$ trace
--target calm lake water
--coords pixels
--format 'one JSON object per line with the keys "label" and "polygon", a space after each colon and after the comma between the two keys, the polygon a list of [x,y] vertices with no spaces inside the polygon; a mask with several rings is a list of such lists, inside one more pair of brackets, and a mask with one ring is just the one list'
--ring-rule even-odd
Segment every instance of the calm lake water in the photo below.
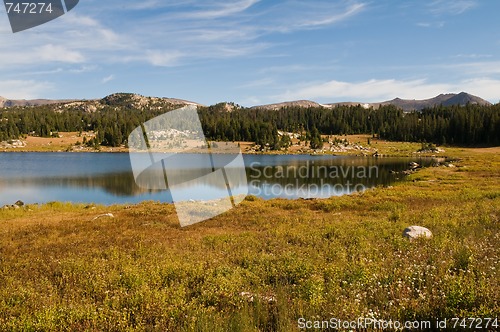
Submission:
{"label": "calm lake water", "polygon": [[[150,190],[140,186],[144,179],[134,178],[128,153],[0,153],[0,205],[11,204],[19,200],[29,203],[43,203],[54,201],[93,203],[109,205],[113,204],[134,203],[147,200],[171,202],[172,198],[169,190]],[[245,171],[230,169],[226,170],[230,175],[234,191],[246,194],[248,184],[248,193],[267,199],[278,197],[291,198],[327,197],[346,194],[380,185],[388,185],[405,177],[397,173],[408,169],[409,162],[416,162],[426,167],[433,163],[433,158],[383,158],[361,157],[294,155],[244,155]],[[179,191],[176,197],[187,200],[202,200],[227,195],[227,188],[207,181],[185,181],[185,185],[177,186]],[[186,165],[173,165],[169,171],[180,185],[184,179],[193,179],[191,173],[200,171],[196,166],[199,155],[192,154],[183,159]]]}

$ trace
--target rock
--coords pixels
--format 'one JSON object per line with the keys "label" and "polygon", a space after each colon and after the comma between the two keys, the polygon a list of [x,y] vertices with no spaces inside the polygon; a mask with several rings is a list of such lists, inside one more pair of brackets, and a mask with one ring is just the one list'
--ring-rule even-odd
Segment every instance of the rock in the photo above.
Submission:
{"label": "rock", "polygon": [[19,200],[17,202],[11,205],[5,205],[1,208],[3,209],[8,210],[15,210],[19,209],[25,205],[25,203],[23,201]]}
{"label": "rock", "polygon": [[403,232],[403,236],[411,240],[414,240],[418,238],[431,238],[432,236],[432,232],[428,229],[424,227],[418,226],[411,226],[406,228]]}
{"label": "rock", "polygon": [[107,214],[103,214],[99,215],[92,219],[92,221],[96,220],[100,218],[105,217],[114,218],[114,215],[111,213],[105,213]]}
{"label": "rock", "polygon": [[420,167],[420,165],[418,163],[414,162],[410,162],[409,165],[412,169]]}

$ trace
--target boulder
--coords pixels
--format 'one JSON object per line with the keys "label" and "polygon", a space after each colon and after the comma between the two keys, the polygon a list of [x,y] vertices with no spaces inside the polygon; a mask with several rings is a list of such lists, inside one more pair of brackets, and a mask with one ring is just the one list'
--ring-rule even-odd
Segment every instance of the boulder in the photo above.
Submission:
{"label": "boulder", "polygon": [[432,232],[428,229],[424,227],[418,226],[411,226],[406,228],[403,232],[403,236],[411,240],[414,240],[418,238],[431,238],[432,236]]}
{"label": "boulder", "polygon": [[420,165],[418,163],[414,162],[410,162],[409,165],[411,169],[412,167],[412,169],[420,167]]}
{"label": "boulder", "polygon": [[20,207],[25,205],[25,203],[23,201],[19,200],[14,204]]}

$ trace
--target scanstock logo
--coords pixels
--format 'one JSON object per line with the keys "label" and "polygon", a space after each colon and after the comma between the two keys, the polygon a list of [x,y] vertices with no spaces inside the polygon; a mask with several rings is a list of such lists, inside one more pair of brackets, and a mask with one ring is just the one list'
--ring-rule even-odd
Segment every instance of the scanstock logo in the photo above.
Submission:
{"label": "scanstock logo", "polygon": [[147,190],[166,191],[174,205],[181,226],[186,226],[201,222],[230,210],[243,201],[249,190],[243,157],[240,148],[236,142],[211,142],[206,140],[198,114],[196,106],[191,105],[171,111],[150,120],[136,128],[128,137],[129,154],[135,182],[141,188]]}
{"label": "scanstock logo", "polygon": [[63,15],[73,9],[79,2],[79,0],[53,0],[49,1],[39,0],[32,2],[25,0],[18,1],[14,0],[3,0],[13,33],[19,32],[25,30],[41,25]]}

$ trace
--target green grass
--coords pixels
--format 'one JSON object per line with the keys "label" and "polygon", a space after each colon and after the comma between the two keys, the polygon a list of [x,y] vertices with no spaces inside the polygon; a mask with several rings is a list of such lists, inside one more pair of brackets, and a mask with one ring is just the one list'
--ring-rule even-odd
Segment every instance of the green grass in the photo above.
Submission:
{"label": "green grass", "polygon": [[[235,209],[206,222],[180,229],[173,205],[148,202],[132,206],[93,207],[60,203],[29,206],[19,210],[0,210],[0,330],[17,331],[280,331],[298,331],[297,318],[350,320],[370,316],[390,320],[432,320],[456,317],[498,317],[500,312],[500,155],[471,149],[451,151],[461,160],[455,168],[440,167],[421,170],[391,188],[378,188],[364,193],[321,200],[262,200],[251,196]],[[428,227],[434,234],[433,239],[410,242],[402,237],[403,228],[414,224]],[[92,220],[96,215],[112,212],[116,217]]]}

